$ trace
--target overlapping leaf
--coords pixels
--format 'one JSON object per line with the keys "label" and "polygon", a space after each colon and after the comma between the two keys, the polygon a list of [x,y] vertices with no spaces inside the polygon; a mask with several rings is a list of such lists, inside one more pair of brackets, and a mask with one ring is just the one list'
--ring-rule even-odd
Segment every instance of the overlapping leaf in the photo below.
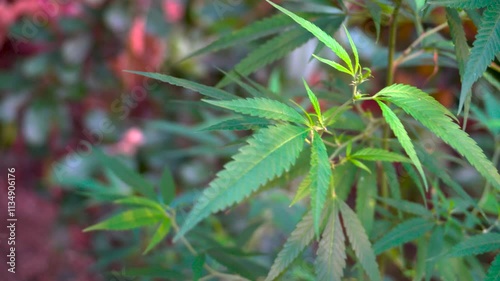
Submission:
{"label": "overlapping leaf", "polygon": [[411,162],[411,160],[397,153],[388,151],[383,149],[375,148],[363,148],[350,155],[350,157],[361,160],[376,161],[399,162]]}
{"label": "overlapping leaf", "polygon": [[335,207],[322,234],[322,238],[319,244],[317,252],[317,257],[315,261],[315,269],[318,280],[340,281],[343,275],[343,271],[346,265],[345,239],[338,213],[338,208]]}
{"label": "overlapping leaf", "polygon": [[240,152],[233,157],[234,160],[224,166],[224,170],[218,173],[216,179],[211,182],[209,186],[200,197],[176,236],[177,239],[191,229],[198,223],[212,213],[222,210],[232,205],[241,201],[255,191],[262,185],[277,176],[290,169],[302,150],[304,145],[304,141],[307,135],[307,129],[290,125],[283,125],[262,129],[248,140],[248,145],[240,149]]}

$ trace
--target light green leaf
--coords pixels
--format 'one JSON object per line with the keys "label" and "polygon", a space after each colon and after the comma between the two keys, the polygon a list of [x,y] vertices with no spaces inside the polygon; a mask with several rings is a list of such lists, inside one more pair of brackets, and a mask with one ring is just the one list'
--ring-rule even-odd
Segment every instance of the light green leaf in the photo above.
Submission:
{"label": "light green leaf", "polygon": [[234,31],[228,34],[223,36],[207,46],[191,54],[186,58],[184,60],[203,54],[214,52],[234,46],[244,44],[260,38],[280,32],[285,28],[292,25],[294,23],[285,15],[280,14],[257,21],[239,30]]}
{"label": "light green leaf", "polygon": [[314,24],[298,16],[292,12],[278,5],[266,0],[269,3],[277,9],[287,15],[300,25],[305,29],[312,33],[317,39],[323,43],[333,51],[340,59],[344,61],[352,74],[354,73],[352,62],[348,54],[342,46],[332,37],[326,33],[320,28]]}
{"label": "light green leaf", "polygon": [[313,139],[311,147],[311,163],[310,176],[312,181],[310,191],[311,189],[311,208],[313,212],[315,233],[319,237],[320,229],[320,218],[326,199],[332,173],[329,159],[326,148],[321,138],[318,133],[314,131],[313,135]]}
{"label": "light green leaf", "polygon": [[310,210],[302,219],[297,225],[295,229],[288,238],[283,248],[279,253],[272,266],[265,280],[268,281],[274,280],[289,267],[292,263],[307,246],[312,242],[314,235],[313,219],[313,215]]}
{"label": "light green leaf", "polygon": [[[361,172],[358,179],[356,197],[356,203],[355,208],[357,215],[363,226],[368,236],[372,231],[374,220],[376,202],[375,199],[377,195],[377,181],[374,173],[365,173]],[[374,170],[375,168],[372,162],[367,169]]]}
{"label": "light green leaf", "polygon": [[306,197],[306,196],[310,194],[310,190],[312,182],[311,174],[309,173],[302,181],[299,185],[295,196],[290,205],[291,206],[295,204],[299,201]]}
{"label": "light green leaf", "polygon": [[298,157],[304,146],[304,142],[307,135],[307,129],[289,125],[283,125],[262,129],[248,140],[248,145],[240,149],[240,152],[233,157],[234,160],[225,165],[224,169],[217,174],[217,178],[211,182],[209,186],[200,197],[177,234],[174,240],[178,239],[190,230],[198,223],[211,214],[224,209],[243,200],[262,185],[274,178],[289,170]]}
{"label": "light green leaf", "polygon": [[495,1],[491,6],[487,7],[483,14],[481,23],[469,57],[466,65],[462,83],[459,107],[459,114],[463,106],[467,96],[473,85],[482,75],[495,57],[495,55],[500,53],[500,1]]}
{"label": "light green leaf", "polygon": [[272,122],[262,118],[246,116],[234,118],[220,121],[214,124],[209,125],[200,129],[204,131],[225,130],[232,130],[230,131],[239,130],[249,130],[263,128],[267,127],[273,124],[271,123]]}
{"label": "light green leaf", "polygon": [[411,163],[411,160],[406,157],[394,152],[391,152],[383,149],[373,148],[364,148],[357,151],[349,157],[362,160],[373,161],[377,161],[398,162],[406,162]]}
{"label": "light green leaf", "polygon": [[166,168],[165,168],[162,174],[159,185],[159,189],[162,197],[163,203],[168,205],[172,202],[175,197],[176,193],[175,192],[175,184],[173,176],[168,167]]}
{"label": "light green leaf", "polygon": [[494,251],[500,249],[500,233],[486,233],[471,237],[464,241],[453,247],[448,256],[460,257],[465,256],[482,254],[482,253]]}
{"label": "light green leaf", "polygon": [[165,217],[164,219],[159,225],[156,231],[144,252],[143,251],[143,255],[147,254],[150,251],[162,241],[168,234],[170,230],[171,226],[171,222],[169,218]]}
{"label": "light green leaf", "polygon": [[353,73],[356,74],[358,73],[358,69],[360,68],[359,60],[359,56],[358,51],[353,41],[349,32],[345,26],[343,26],[347,37],[354,55],[355,60],[355,64],[353,68],[354,69]]}
{"label": "light green leaf", "polygon": [[135,71],[124,71],[131,73],[136,74],[171,84],[172,85],[179,86],[199,93],[205,96],[210,97],[216,99],[224,100],[228,100],[237,99],[238,97],[226,91],[187,80],[170,76],[168,75],[158,73]]}
{"label": "light green leaf", "polygon": [[500,280],[500,254],[497,254],[497,255],[490,265],[485,281],[496,281]]}
{"label": "light green leaf", "polygon": [[240,99],[225,101],[203,100],[203,101],[213,105],[231,110],[240,113],[263,118],[275,120],[279,120],[298,123],[302,124],[306,123],[306,119],[299,114],[294,108],[275,100],[264,98],[248,98],[246,99]]}
{"label": "light green leaf", "polygon": [[455,8],[470,9],[480,8],[485,7],[493,3],[492,2],[491,0],[432,0],[427,2],[429,4],[437,5]]}
{"label": "light green leaf", "polygon": [[343,271],[346,265],[346,258],[345,239],[338,212],[338,208],[334,207],[334,209],[323,232],[321,241],[319,242],[315,264],[316,275],[319,280],[340,281],[343,275]]}
{"label": "light green leaf", "polygon": [[374,244],[373,248],[375,253],[377,255],[387,250],[411,241],[416,239],[423,235],[434,227],[434,223],[429,221],[422,218],[413,218],[401,223],[395,227]]}
{"label": "light green leaf", "polygon": [[433,98],[420,90],[412,86],[396,84],[383,89],[376,95],[383,99],[393,103],[408,113],[466,158],[477,170],[481,174],[493,185],[500,190],[500,176],[497,170],[491,162],[487,159],[482,150],[472,138],[459,127],[456,123],[452,122],[452,114],[443,106]]}
{"label": "light green leaf", "polygon": [[134,206],[150,207],[149,208],[158,210],[160,212],[164,212],[164,210],[162,206],[155,201],[146,198],[134,196],[129,196],[131,197],[128,197],[116,200],[115,203],[118,204]]}
{"label": "light green leaf", "polygon": [[341,72],[343,72],[352,76],[353,76],[352,72],[346,68],[342,65],[332,60],[325,59],[318,56],[314,54],[311,55],[319,61],[328,65]]}
{"label": "light green leaf", "polygon": [[323,119],[319,102],[316,96],[311,90],[308,85],[306,81],[303,78],[303,82],[305,87],[310,101],[321,123]]}
{"label": "light green leaf", "polygon": [[84,232],[98,230],[127,230],[140,227],[152,225],[157,223],[165,218],[165,214],[157,210],[149,208],[138,208],[126,211],[125,211],[99,223],[92,226],[88,227],[83,230]]}
{"label": "light green leaf", "polygon": [[371,244],[362,225],[357,216],[350,208],[348,205],[341,201],[336,201],[339,202],[340,210],[342,214],[343,220],[347,235],[357,258],[371,280],[376,281],[381,281],[381,279],[375,255],[371,246]]}
{"label": "light green leaf", "polygon": [[353,158],[349,159],[349,163],[350,162],[356,166],[357,167],[365,171],[369,174],[371,174],[371,170],[362,162],[355,159],[351,159]]}
{"label": "light green leaf", "polygon": [[380,107],[382,111],[384,117],[387,122],[397,138],[403,148],[408,155],[419,172],[422,179],[425,185],[427,190],[427,181],[420,161],[417,156],[416,152],[412,143],[403,125],[394,112],[386,105],[378,100],[376,100]]}
{"label": "light green leaf", "polygon": [[377,199],[379,200],[386,204],[404,212],[410,213],[418,216],[427,217],[432,217],[432,212],[423,206],[419,204],[404,200],[396,200],[388,198],[381,198],[381,197]]}

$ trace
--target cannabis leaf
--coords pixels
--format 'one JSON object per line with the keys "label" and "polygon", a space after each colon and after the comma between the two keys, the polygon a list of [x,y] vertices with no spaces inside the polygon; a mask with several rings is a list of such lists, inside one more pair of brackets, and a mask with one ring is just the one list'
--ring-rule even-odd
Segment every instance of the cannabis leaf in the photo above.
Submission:
{"label": "cannabis leaf", "polygon": [[321,241],[319,243],[317,253],[317,257],[315,261],[315,267],[318,280],[327,280],[340,281],[343,275],[343,271],[346,265],[345,239],[340,220],[337,207],[334,207],[334,209],[323,232]]}
{"label": "cannabis leaf", "polygon": [[157,223],[165,218],[165,214],[157,210],[149,208],[138,208],[134,209],[125,211],[92,226],[88,227],[83,230],[84,232],[98,230],[127,230],[144,226],[152,225]]}
{"label": "cannabis leaf", "polygon": [[[375,199],[377,195],[377,181],[375,175],[372,173],[367,173],[361,172],[357,182],[356,199],[356,203],[355,208],[357,215],[365,230],[368,235],[371,233],[373,225],[375,212],[376,201]],[[372,163],[370,163],[369,167],[366,168],[369,170],[374,170],[376,166]]]}
{"label": "cannabis leaf", "polygon": [[220,107],[235,111],[236,112],[262,118],[285,121],[299,123],[305,123],[306,119],[299,114],[296,110],[287,105],[275,100],[264,98],[249,98],[245,99],[240,99],[225,101],[203,100],[205,102]]}
{"label": "cannabis leaf", "polygon": [[177,234],[174,240],[178,239],[191,229],[198,223],[212,213],[219,211],[241,201],[259,188],[263,184],[286,171],[288,171],[298,157],[303,148],[305,139],[307,135],[307,129],[290,125],[281,125],[262,129],[258,132],[248,141],[248,145],[240,149],[240,152],[233,157],[234,160],[225,165],[224,169],[217,174],[217,178],[211,182],[209,186],[200,197]]}
{"label": "cannabis leaf", "polygon": [[391,230],[378,241],[373,245],[374,251],[377,255],[389,249],[411,241],[416,239],[432,229],[435,224],[423,218],[413,218],[401,223],[395,227]]}
{"label": "cannabis leaf", "polygon": [[356,214],[352,211],[350,207],[342,201],[338,200],[343,219],[346,232],[355,254],[363,268],[369,276],[371,280],[377,281],[381,281],[381,279],[375,255],[372,248],[365,231],[363,227]]}
{"label": "cannabis leaf", "polygon": [[458,257],[472,255],[478,255],[483,253],[492,251],[500,249],[500,233],[486,233],[471,237],[455,246],[452,249],[448,255],[451,256]]}
{"label": "cannabis leaf", "polygon": [[500,280],[500,254],[497,254],[497,255],[495,258],[492,262],[488,270],[488,272],[485,281],[496,281]]}
{"label": "cannabis leaf", "polygon": [[411,162],[411,160],[397,153],[388,151],[383,149],[375,148],[363,148],[350,155],[350,159],[351,158],[362,160],[375,161],[400,162]]}
{"label": "cannabis leaf", "polygon": [[500,2],[496,0],[491,6],[487,7],[483,14],[481,23],[469,57],[466,65],[462,83],[459,107],[459,114],[465,102],[466,97],[475,81],[477,81],[483,74],[494,58],[496,54],[500,53]]}
{"label": "cannabis leaf", "polygon": [[468,9],[472,9],[485,7],[491,4],[493,2],[490,0],[431,0],[433,1],[428,1],[429,4],[433,4],[450,7],[457,8]]}
{"label": "cannabis leaf", "polygon": [[[395,104],[421,123],[462,155],[490,182],[496,187],[500,189],[500,176],[497,170],[494,166],[486,157],[481,149],[473,139],[459,127],[456,123],[452,122],[452,114],[443,106],[433,98],[419,89],[407,85],[395,84],[381,90],[376,96],[377,99],[385,100]],[[397,118],[394,114],[393,118]]]}
{"label": "cannabis leaf", "polygon": [[311,163],[310,176],[312,180],[311,187],[311,208],[313,212],[315,233],[319,237],[320,221],[320,216],[326,200],[329,184],[332,174],[329,158],[324,144],[318,133],[314,130],[313,135],[313,139],[311,149]]}

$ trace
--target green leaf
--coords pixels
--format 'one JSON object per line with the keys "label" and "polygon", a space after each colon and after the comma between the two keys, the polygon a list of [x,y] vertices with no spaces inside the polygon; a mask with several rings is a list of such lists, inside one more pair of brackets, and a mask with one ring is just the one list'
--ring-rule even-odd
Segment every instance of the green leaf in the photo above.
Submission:
{"label": "green leaf", "polygon": [[366,2],[367,9],[375,25],[376,33],[376,42],[378,42],[380,34],[380,30],[382,14],[382,8],[375,2],[377,1],[366,1],[365,4]]}
{"label": "green leaf", "polygon": [[143,251],[143,255],[147,254],[147,253],[160,243],[168,234],[171,228],[171,222],[169,218],[165,217],[164,219],[159,225],[156,231],[144,252]]}
{"label": "green leaf", "polygon": [[487,7],[483,14],[481,23],[469,57],[466,65],[462,83],[459,107],[459,114],[463,106],[467,96],[473,85],[483,74],[494,58],[496,54],[500,53],[500,2],[496,1],[491,6]]}
{"label": "green leaf", "polygon": [[403,148],[408,155],[419,172],[427,190],[427,181],[420,161],[417,156],[416,152],[412,143],[403,125],[394,112],[386,105],[378,100],[376,100],[380,107],[382,111],[384,117],[387,122],[397,138]]}
{"label": "green leaf", "polygon": [[345,239],[338,213],[338,208],[334,208],[334,209],[323,232],[321,241],[319,242],[315,264],[316,275],[319,280],[341,281],[343,275],[343,271],[346,265],[346,258]]}
{"label": "green leaf", "polygon": [[310,194],[310,190],[312,182],[311,174],[309,173],[302,181],[299,185],[295,196],[290,205],[291,206],[295,204]]}
{"label": "green leaf", "polygon": [[360,68],[359,60],[359,56],[358,51],[346,27],[344,26],[343,26],[347,37],[351,47],[355,59],[355,63],[353,69],[354,69],[353,73],[356,74],[358,73],[358,69]]}
{"label": "green leaf", "polygon": [[374,148],[364,148],[357,151],[349,157],[362,160],[372,161],[376,161],[399,162],[406,162],[411,163],[411,160],[406,157],[394,152],[390,152],[386,150],[382,149]]}
{"label": "green leaf", "polygon": [[[283,57],[288,54],[293,50],[304,44],[314,36],[305,30],[295,27],[276,36],[260,45],[256,48],[234,67],[234,69],[228,73],[238,72],[241,75],[245,76],[255,71],[260,68],[269,64]],[[344,17],[322,17],[315,22],[320,26],[323,27],[329,24],[336,24],[340,25]],[[216,87],[224,87],[230,83],[230,77],[226,77],[218,83]]]}
{"label": "green leaf", "polygon": [[[241,257],[231,252],[224,249],[217,248],[208,250],[207,254],[219,263],[228,269],[232,272],[243,277],[248,278],[243,280],[257,280],[266,274],[267,268],[254,261],[250,259]],[[241,278],[237,278],[238,281],[243,279]]]}
{"label": "green leaf", "polygon": [[[358,179],[356,197],[356,203],[355,208],[357,215],[363,226],[367,234],[370,235],[373,226],[375,211],[375,207],[376,203],[375,199],[377,195],[377,181],[374,173],[365,173],[361,172]],[[368,169],[373,170],[375,169],[375,165],[372,163]]]}
{"label": "green leaf", "polygon": [[246,99],[239,99],[227,101],[223,101],[203,100],[203,101],[213,105],[231,110],[240,113],[263,118],[275,120],[279,120],[304,124],[307,120],[299,114],[296,110],[289,106],[278,101],[265,98],[248,98]]}
{"label": "green leaf", "polygon": [[162,174],[159,185],[159,189],[162,197],[163,203],[168,205],[172,202],[175,197],[175,184],[173,176],[168,167],[166,168],[165,168]]}
{"label": "green leaf", "polygon": [[303,78],[303,82],[305,87],[310,101],[321,123],[323,119],[319,102],[316,96],[311,90],[308,85],[306,81]]}
{"label": "green leaf", "polygon": [[341,72],[343,72],[352,76],[353,75],[351,71],[342,65],[332,60],[325,59],[314,54],[312,54],[312,56],[321,62],[328,65]]}
{"label": "green leaf", "polygon": [[474,255],[478,255],[487,252],[496,251],[494,250],[500,249],[500,233],[486,233],[471,237],[453,247],[448,256],[460,257],[465,256]]}
{"label": "green leaf", "polygon": [[234,118],[220,121],[214,124],[209,125],[200,129],[204,131],[225,130],[232,130],[230,131],[239,130],[247,130],[263,128],[270,126],[272,123],[266,119],[255,117],[245,116]]}
{"label": "green leaf", "polygon": [[153,185],[144,179],[140,174],[135,171],[131,169],[115,158],[107,156],[103,152],[96,148],[95,150],[103,166],[110,169],[117,177],[132,188],[137,192],[146,196],[151,199],[156,199],[156,194],[155,194]]}
{"label": "green leaf", "polygon": [[338,199],[345,201],[349,195],[353,184],[356,178],[356,173],[358,169],[353,165],[349,163],[348,163],[335,167],[333,171],[333,177],[335,180],[334,191]]}
{"label": "green leaf", "polygon": [[310,176],[312,180],[311,187],[311,208],[313,212],[315,233],[319,237],[320,221],[321,214],[325,204],[330,181],[332,174],[329,158],[326,148],[321,138],[318,133],[314,130],[311,148],[311,165]]}
{"label": "green leaf", "polygon": [[357,258],[371,280],[377,281],[381,281],[381,279],[375,255],[371,246],[371,244],[362,225],[357,216],[350,208],[348,205],[341,201],[336,201],[340,203],[340,210],[342,214],[343,220],[347,235]]}
{"label": "green leaf", "polygon": [[425,281],[431,280],[432,274],[436,265],[442,256],[441,255],[442,250],[444,245],[445,227],[441,226],[437,226],[433,231],[429,240],[427,251],[427,261],[425,267]]}
{"label": "green leaf", "polygon": [[493,3],[492,2],[491,0],[433,0],[426,3],[431,4],[443,6],[455,8],[470,9],[480,8],[485,7]]}
{"label": "green leaf", "polygon": [[497,254],[497,255],[495,258],[492,262],[488,270],[488,272],[485,281],[496,281],[500,280],[500,254]]}
{"label": "green leaf", "polygon": [[199,93],[205,96],[210,97],[216,99],[224,100],[228,100],[237,99],[238,97],[226,91],[187,80],[170,76],[164,74],[147,72],[135,71],[125,71],[127,72],[139,75],[157,80],[168,83],[172,85],[179,86]]}
{"label": "green leaf", "polygon": [[447,21],[450,29],[450,33],[454,44],[455,53],[462,82],[464,79],[465,67],[469,53],[469,45],[468,47],[465,31],[463,27],[462,22],[458,13],[455,9],[446,8]]}
{"label": "green leaf", "polygon": [[391,230],[373,245],[374,251],[377,255],[387,250],[392,248],[414,240],[425,234],[433,228],[434,223],[422,218],[413,218],[401,223],[395,227]]}
{"label": "green leaf", "polygon": [[200,279],[203,275],[203,265],[204,267],[206,257],[205,254],[201,254],[196,256],[192,264],[193,278],[194,281],[196,281]]}
{"label": "green leaf", "polygon": [[395,169],[393,164],[387,162],[383,162],[382,164],[385,176],[386,176],[389,187],[392,197],[393,198],[397,200],[401,200],[401,193],[400,189],[401,189],[399,182],[398,176]]}
{"label": "green leaf", "polygon": [[269,3],[277,9],[287,15],[304,28],[314,35],[317,39],[323,43],[335,53],[340,59],[344,61],[352,74],[354,73],[352,62],[348,54],[342,46],[332,37],[325,32],[320,28],[314,24],[298,16],[292,12],[278,5],[266,0]]}
{"label": "green leaf", "polygon": [[158,210],[160,212],[164,212],[164,210],[162,206],[155,201],[146,198],[134,196],[129,196],[131,197],[128,197],[116,200],[115,203],[118,204],[128,205],[135,206],[149,207],[149,208]]}
{"label": "green leaf", "polygon": [[255,22],[239,30],[234,31],[228,34],[223,36],[207,46],[200,49],[191,54],[186,58],[184,60],[203,54],[214,52],[234,46],[244,44],[260,38],[280,32],[285,28],[292,25],[294,23],[286,15],[278,14]]}
{"label": "green leaf", "polygon": [[432,212],[423,206],[419,204],[404,200],[396,200],[388,198],[381,198],[381,197],[377,199],[379,200],[386,204],[404,212],[410,213],[418,216],[427,217],[432,217]]}
{"label": "green leaf", "polygon": [[228,207],[243,200],[262,185],[277,176],[289,170],[298,157],[304,146],[304,142],[307,135],[307,129],[289,125],[283,125],[262,129],[248,140],[248,145],[240,149],[240,152],[233,157],[234,160],[225,165],[224,169],[217,174],[217,178],[211,182],[209,186],[203,193],[188,216],[174,240],[178,239],[202,220],[211,214]]}
{"label": "green leaf", "polygon": [[371,174],[371,170],[362,162],[355,159],[351,159],[353,158],[349,159],[349,163],[350,162],[356,166],[357,167],[365,171],[369,174]]}
{"label": "green leaf", "polygon": [[121,213],[99,223],[92,226],[88,227],[83,230],[84,232],[98,230],[127,230],[140,227],[152,225],[157,223],[165,218],[165,214],[154,209],[148,208],[137,208],[131,210],[125,211]]}
{"label": "green leaf", "polygon": [[377,95],[383,97],[383,99],[393,103],[412,116],[462,155],[493,185],[500,190],[500,176],[497,169],[494,166],[486,157],[481,149],[476,142],[455,123],[451,119],[452,114],[443,106],[433,98],[420,90],[412,86],[395,84],[380,91]]}
{"label": "green leaf", "polygon": [[282,273],[286,270],[299,255],[312,241],[315,234],[313,224],[313,216],[312,211],[309,211],[302,219],[297,225],[295,229],[288,238],[283,248],[279,253],[272,266],[265,280],[268,281],[274,280]]}

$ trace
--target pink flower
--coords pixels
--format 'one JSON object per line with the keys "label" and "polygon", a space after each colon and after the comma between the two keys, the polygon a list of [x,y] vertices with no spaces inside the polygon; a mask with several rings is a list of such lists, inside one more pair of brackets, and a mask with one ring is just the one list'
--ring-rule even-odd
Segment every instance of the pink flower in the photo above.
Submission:
{"label": "pink flower", "polygon": [[122,154],[131,156],[135,154],[137,150],[144,142],[144,136],[142,131],[138,127],[134,127],[127,130],[121,140],[117,143],[111,146],[108,151],[111,154]]}
{"label": "pink flower", "polygon": [[184,13],[184,6],[178,1],[180,0],[164,0],[163,3],[163,7],[166,20],[167,21],[173,23],[180,21],[183,17]]}

